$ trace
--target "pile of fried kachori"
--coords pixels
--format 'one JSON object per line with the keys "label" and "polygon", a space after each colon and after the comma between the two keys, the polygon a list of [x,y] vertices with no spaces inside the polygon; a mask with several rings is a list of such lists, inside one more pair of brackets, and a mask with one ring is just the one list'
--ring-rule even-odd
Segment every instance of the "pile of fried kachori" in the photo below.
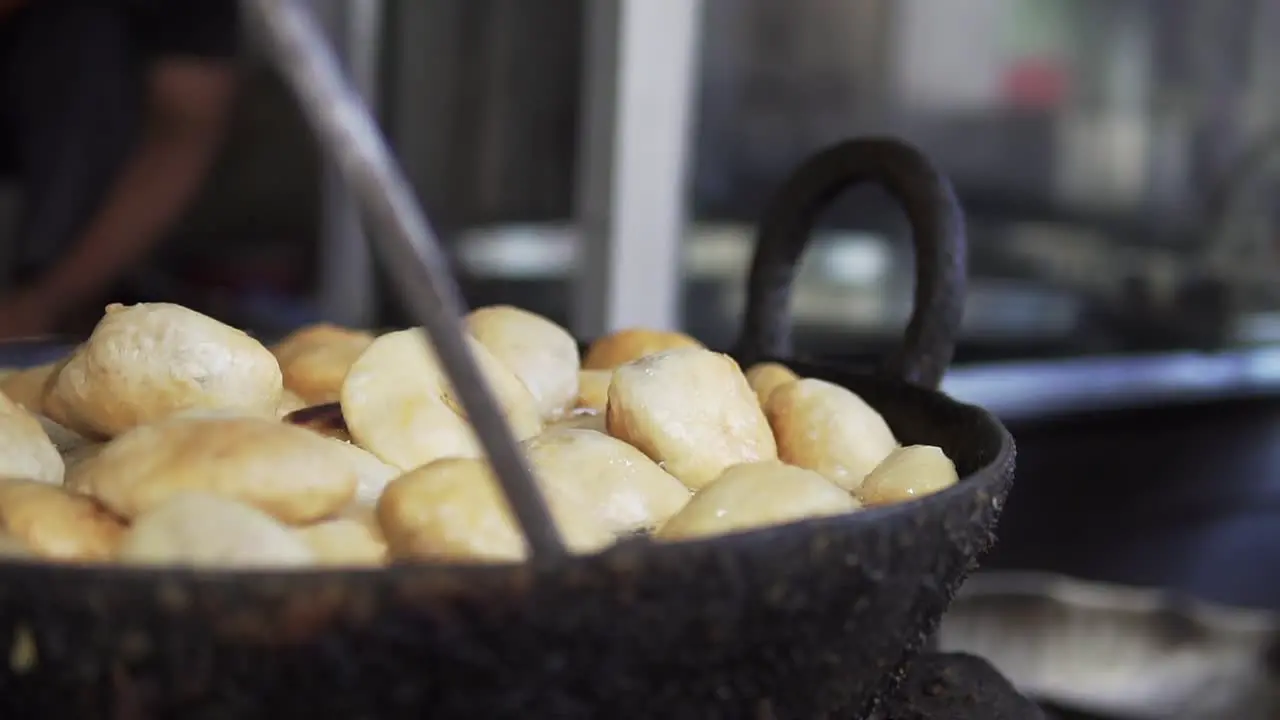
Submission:
{"label": "pile of fried kachori", "polygon": [[[60,561],[225,567],[376,566],[399,560],[475,563],[521,561],[526,545],[442,364],[421,329],[376,334],[328,325],[306,326],[270,348],[241,331],[177,304],[110,305],[88,340],[55,363],[9,371],[0,378],[0,548],[6,556]],[[848,389],[767,362],[743,371],[734,360],[681,333],[630,328],[599,339],[580,360],[577,342],[564,328],[543,317],[511,306],[475,309],[466,319],[471,353],[523,451],[568,548],[592,553],[639,532],[669,543],[838,514],[917,498],[957,483],[956,467],[936,446],[902,446],[877,411]]]}

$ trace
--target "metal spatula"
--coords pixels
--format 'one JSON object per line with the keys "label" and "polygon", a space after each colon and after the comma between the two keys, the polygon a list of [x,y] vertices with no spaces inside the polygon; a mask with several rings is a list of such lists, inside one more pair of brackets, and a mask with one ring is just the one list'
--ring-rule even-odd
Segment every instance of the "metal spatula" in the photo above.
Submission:
{"label": "metal spatula", "polygon": [[501,412],[482,377],[465,342],[461,317],[465,306],[442,249],[366,105],[348,83],[325,36],[303,0],[241,0],[241,8],[248,20],[258,25],[269,55],[291,88],[326,153],[330,154],[365,215],[377,251],[381,254],[395,286],[417,322],[424,327],[499,480],[536,560],[563,556],[565,550],[544,501]]}

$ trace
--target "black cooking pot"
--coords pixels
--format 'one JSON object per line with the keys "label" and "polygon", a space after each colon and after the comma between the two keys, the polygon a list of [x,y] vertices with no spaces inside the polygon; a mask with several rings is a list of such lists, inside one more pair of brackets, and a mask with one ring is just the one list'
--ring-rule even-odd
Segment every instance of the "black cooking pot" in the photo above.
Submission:
{"label": "black cooking pot", "polygon": [[499,566],[398,565],[386,570],[293,572],[156,570],[9,562],[0,566],[0,644],[10,657],[0,670],[0,718],[183,718],[187,720],[259,717],[360,718],[770,718],[859,717],[896,684],[904,664],[932,631],[958,584],[988,546],[1013,475],[1014,447],[1008,432],[984,410],[955,402],[933,390],[950,360],[961,312],[965,252],[962,217],[948,184],[915,149],[890,140],[857,140],[834,147],[809,160],[788,180],[764,219],[750,282],[749,309],[739,355],[743,363],[788,354],[788,293],[813,217],[847,185],[876,181],[898,198],[913,223],[919,275],[915,310],[902,350],[883,372],[857,373],[809,363],[788,362],[798,373],[831,381],[853,390],[881,412],[901,442],[937,444],[954,460],[963,479],[957,486],[907,504],[693,542],[665,544],[638,537],[597,555]]}

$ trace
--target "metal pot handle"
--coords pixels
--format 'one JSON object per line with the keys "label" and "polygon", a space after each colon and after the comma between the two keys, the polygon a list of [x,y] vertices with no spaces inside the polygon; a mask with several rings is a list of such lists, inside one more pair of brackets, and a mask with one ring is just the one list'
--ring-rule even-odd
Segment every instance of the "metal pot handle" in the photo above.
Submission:
{"label": "metal pot handle", "polygon": [[963,213],[949,180],[916,147],[892,138],[857,138],[832,146],[809,158],[787,178],[770,203],[761,222],[748,283],[744,323],[737,350],[746,363],[767,357],[782,358],[792,357],[790,302],[798,262],[810,239],[816,216],[845,189],[873,181],[889,193],[902,207],[910,223],[916,261],[916,283],[913,309],[901,347],[886,360],[883,372],[925,388],[937,388],[953,356],[962,317],[967,278],[967,246]]}

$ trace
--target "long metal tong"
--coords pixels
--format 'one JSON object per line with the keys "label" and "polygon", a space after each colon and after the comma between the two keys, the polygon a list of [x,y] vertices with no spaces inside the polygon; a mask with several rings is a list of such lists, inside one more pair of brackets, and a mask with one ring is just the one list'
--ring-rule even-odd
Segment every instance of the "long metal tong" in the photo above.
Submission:
{"label": "long metal tong", "polygon": [[565,551],[546,504],[497,403],[489,391],[465,341],[462,320],[465,305],[439,243],[363,100],[349,85],[324,34],[304,0],[240,0],[245,18],[257,25],[273,61],[294,94],[326,153],[332,158],[360,206],[373,239],[396,288],[415,318],[427,330],[431,342],[491,463],[508,502],[523,531],[534,559],[561,557]]}

